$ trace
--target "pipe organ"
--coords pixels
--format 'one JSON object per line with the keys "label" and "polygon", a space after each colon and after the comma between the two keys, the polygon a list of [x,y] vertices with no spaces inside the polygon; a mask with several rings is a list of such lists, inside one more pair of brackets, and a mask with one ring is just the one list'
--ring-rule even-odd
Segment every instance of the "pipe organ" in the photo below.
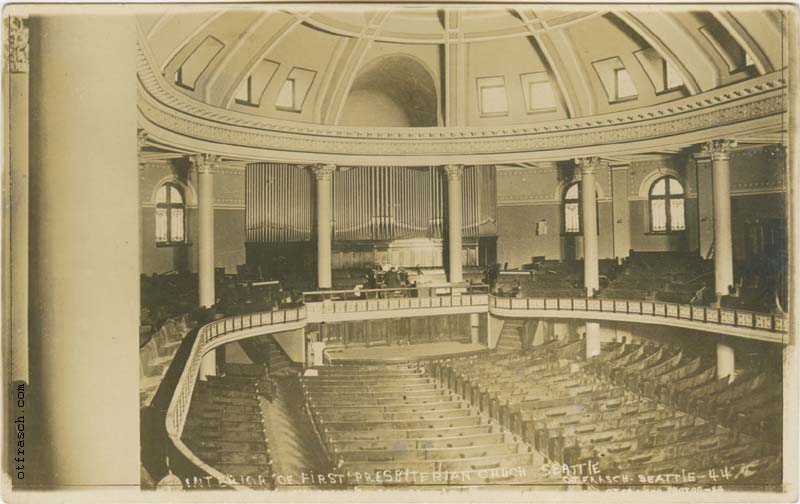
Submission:
{"label": "pipe organ", "polygon": [[250,243],[283,243],[311,241],[314,236],[313,220],[314,202],[313,174],[308,169],[294,165],[274,163],[247,164],[245,175],[245,209],[246,241]]}
{"label": "pipe organ", "polygon": [[[372,166],[368,167],[341,168],[333,175],[333,241],[389,241],[417,238],[441,239],[445,233],[447,196],[444,175],[439,167],[403,167]],[[280,243],[310,241],[314,240],[314,197],[313,176],[309,169],[300,166],[271,163],[257,163],[246,166],[246,234],[248,243]],[[462,236],[467,238],[496,235],[496,195],[494,166],[465,166],[462,185]]]}

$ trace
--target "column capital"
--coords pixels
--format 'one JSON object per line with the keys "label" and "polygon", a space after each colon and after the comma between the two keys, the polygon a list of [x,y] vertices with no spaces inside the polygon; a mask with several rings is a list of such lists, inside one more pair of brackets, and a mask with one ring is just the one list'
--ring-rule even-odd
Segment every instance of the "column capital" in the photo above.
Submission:
{"label": "column capital", "polygon": [[190,156],[190,162],[195,169],[201,174],[212,174],[216,166],[220,160],[220,156],[203,153],[198,153]]}
{"label": "column capital", "polygon": [[312,165],[312,169],[316,179],[319,180],[330,180],[337,167],[333,164],[318,164],[316,165]]}
{"label": "column capital", "polygon": [[143,150],[148,144],[149,135],[143,128],[137,128],[137,147],[140,155]]}
{"label": "column capital", "polygon": [[702,154],[710,157],[712,161],[729,160],[730,158],[731,150],[737,146],[737,141],[732,139],[714,139],[703,144],[701,150]]}
{"label": "column capital", "polygon": [[460,180],[463,174],[463,165],[444,165],[443,168],[448,179],[449,180]]}
{"label": "column capital", "polygon": [[579,168],[579,173],[582,175],[595,174],[596,172],[605,162],[602,158],[598,157],[584,157],[580,158],[575,158],[574,161],[576,167]]}
{"label": "column capital", "polygon": [[27,20],[20,17],[12,16],[8,18],[8,35],[9,37],[7,46],[9,66],[10,73],[29,73],[29,29],[27,25]]}

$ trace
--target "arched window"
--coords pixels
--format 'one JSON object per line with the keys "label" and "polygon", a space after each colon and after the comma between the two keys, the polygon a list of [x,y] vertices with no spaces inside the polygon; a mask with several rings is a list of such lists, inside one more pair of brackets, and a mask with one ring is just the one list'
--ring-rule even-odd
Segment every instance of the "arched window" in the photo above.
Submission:
{"label": "arched window", "polygon": [[649,194],[651,233],[665,233],[681,231],[685,230],[684,193],[683,185],[675,178],[670,176],[665,176],[658,179],[652,184]]}
{"label": "arched window", "polygon": [[563,204],[564,206],[564,232],[570,234],[577,234],[581,233],[581,223],[582,217],[580,201],[580,186],[579,182],[575,182],[568,186],[564,194]]}
{"label": "arched window", "polygon": [[186,239],[185,232],[185,218],[186,212],[185,201],[181,190],[177,184],[171,182],[167,182],[159,188],[156,194],[156,243],[163,246],[184,243]]}
{"label": "arched window", "polygon": [[[581,200],[581,195],[582,187],[580,182],[573,182],[565,188],[563,199],[563,210],[564,234],[582,234],[582,218],[583,212]],[[597,203],[597,210],[596,214],[598,222],[598,234],[599,232],[599,203]],[[596,202],[600,199],[597,197]]]}

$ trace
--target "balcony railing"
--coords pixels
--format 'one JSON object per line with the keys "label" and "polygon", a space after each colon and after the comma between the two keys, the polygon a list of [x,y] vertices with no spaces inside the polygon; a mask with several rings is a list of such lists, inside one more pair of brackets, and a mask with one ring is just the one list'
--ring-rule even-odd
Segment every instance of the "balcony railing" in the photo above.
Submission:
{"label": "balcony railing", "polygon": [[308,291],[303,293],[305,303],[326,301],[367,300],[408,298],[446,297],[483,294],[488,295],[490,286],[483,284],[465,284],[427,284],[423,286],[411,287],[364,289],[336,290]]}
{"label": "balcony railing", "polygon": [[394,310],[409,310],[439,308],[478,307],[489,307],[489,287],[483,284],[475,285],[470,284],[456,285],[446,285],[428,285],[420,287],[404,288],[363,289],[304,292],[304,298],[310,319],[325,315],[342,315],[350,313],[371,312]]}
{"label": "balcony railing", "polygon": [[273,327],[301,322],[306,319],[306,307],[299,307],[280,310],[233,316],[212,322],[200,328],[183,371],[176,386],[175,391],[166,414],[166,426],[168,434],[177,449],[196,466],[221,482],[228,481],[227,477],[201,460],[183,443],[181,439],[203,355],[229,339],[223,337],[241,331],[263,327]]}
{"label": "balcony railing", "polygon": [[168,434],[177,449],[193,464],[220,482],[227,482],[227,477],[198,458],[181,440],[182,435],[203,356],[215,347],[236,339],[234,333],[262,327],[271,327],[278,331],[278,326],[290,324],[292,329],[299,323],[309,321],[314,310],[321,310],[322,314],[401,309],[478,306],[501,310],[578,312],[580,317],[590,317],[592,313],[610,313],[707,323],[719,327],[735,327],[781,334],[788,331],[788,318],[784,315],[661,302],[587,298],[514,298],[490,296],[488,286],[466,284],[401,288],[325,291],[305,292],[307,306],[233,316],[212,322],[200,328],[176,387],[166,415],[166,426]]}
{"label": "balcony railing", "polygon": [[584,312],[600,312],[648,316],[715,324],[715,325],[754,329],[778,333],[786,333],[788,328],[788,318],[784,315],[759,313],[750,311],[689,305],[654,301],[641,301],[610,299],[582,298],[513,298],[491,296],[490,301],[490,308],[517,310],[542,310]]}

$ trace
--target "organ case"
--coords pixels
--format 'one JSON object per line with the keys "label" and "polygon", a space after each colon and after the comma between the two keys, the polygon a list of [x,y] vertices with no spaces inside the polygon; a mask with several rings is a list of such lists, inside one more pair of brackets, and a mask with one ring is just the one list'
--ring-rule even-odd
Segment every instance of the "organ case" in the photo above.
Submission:
{"label": "organ case", "polygon": [[[334,173],[332,187],[333,269],[354,268],[384,262],[405,266],[441,266],[447,222],[447,184],[445,175],[439,167],[364,166],[360,167],[341,167]],[[312,242],[315,236],[315,188],[313,172],[307,167],[275,163],[252,163],[246,167],[246,239],[249,245]],[[462,231],[465,265],[475,265],[488,244],[493,244],[496,233],[496,186],[494,166],[466,166],[462,178]]]}

